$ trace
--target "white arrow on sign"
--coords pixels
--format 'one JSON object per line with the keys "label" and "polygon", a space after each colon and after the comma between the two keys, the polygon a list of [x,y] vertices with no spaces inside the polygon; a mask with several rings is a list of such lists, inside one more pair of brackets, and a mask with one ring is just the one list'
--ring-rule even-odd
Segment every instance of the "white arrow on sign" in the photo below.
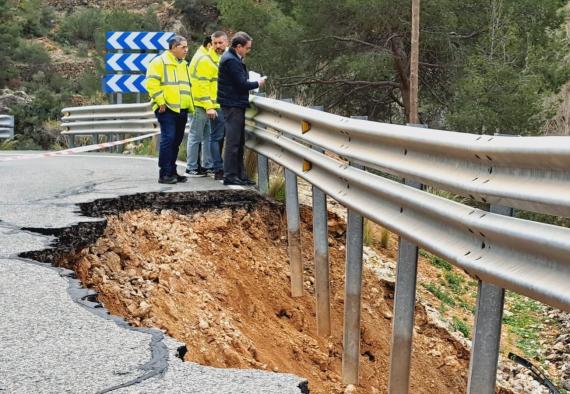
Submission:
{"label": "white arrow on sign", "polygon": [[131,76],[127,78],[125,82],[125,86],[130,90],[128,91],[134,92],[138,91],[137,87],[134,84],[137,78],[137,76]]}
{"label": "white arrow on sign", "polygon": [[153,47],[153,43],[151,41],[157,33],[156,32],[154,33],[149,33],[145,34],[142,40],[141,40],[143,44],[144,42],[145,48],[151,48]]}
{"label": "white arrow on sign", "polygon": [[169,34],[162,34],[162,36],[159,40],[160,43],[163,48],[168,48],[169,44],[168,42],[171,37]]}
{"label": "white arrow on sign", "polygon": [[107,85],[114,91],[119,91],[121,90],[119,86],[115,83],[121,78],[121,75],[114,75],[107,81]]}
{"label": "white arrow on sign", "polygon": [[121,55],[112,55],[108,60],[107,62],[111,69],[115,70],[119,70],[120,68],[120,67],[117,62]]}
{"label": "white arrow on sign", "polygon": [[127,66],[129,70],[137,70],[137,66],[134,64],[134,60],[140,55],[137,54],[131,54],[133,55],[129,55],[125,61],[125,63]]}
{"label": "white arrow on sign", "polygon": [[115,32],[109,37],[108,42],[110,46],[116,49],[120,48],[120,46],[118,42],[117,43],[117,39],[121,36],[122,32]]}
{"label": "white arrow on sign", "polygon": [[139,46],[134,42],[134,40],[138,35],[140,33],[134,32],[133,32],[129,34],[125,40],[125,42],[128,46],[128,48],[133,49],[142,49],[137,47]]}

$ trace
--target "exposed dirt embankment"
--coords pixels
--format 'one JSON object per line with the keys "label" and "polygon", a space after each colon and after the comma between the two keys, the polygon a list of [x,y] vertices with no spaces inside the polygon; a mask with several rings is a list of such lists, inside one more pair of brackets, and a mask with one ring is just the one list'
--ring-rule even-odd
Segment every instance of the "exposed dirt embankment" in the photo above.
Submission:
{"label": "exposed dirt embankment", "polygon": [[[100,300],[111,313],[124,316],[134,325],[160,327],[187,345],[186,360],[218,367],[254,368],[293,373],[308,378],[310,393],[342,393],[345,389],[341,381],[342,334],[345,244],[345,225],[341,219],[333,216],[329,221],[329,238],[331,267],[332,337],[320,338],[316,334],[314,282],[314,267],[312,263],[311,211],[302,208],[303,255],[305,264],[305,297],[294,299],[290,297],[285,223],[281,206],[261,202],[253,209],[231,208],[210,210],[186,216],[169,210],[156,211],[140,210],[109,217],[105,234],[93,245],[82,250],[67,261],[85,285],[97,289]],[[469,353],[445,331],[428,323],[423,309],[418,307],[416,314],[411,389],[412,393],[465,393]],[[365,268],[363,284],[360,386],[354,392],[363,393],[387,392],[393,301],[393,287]]]}

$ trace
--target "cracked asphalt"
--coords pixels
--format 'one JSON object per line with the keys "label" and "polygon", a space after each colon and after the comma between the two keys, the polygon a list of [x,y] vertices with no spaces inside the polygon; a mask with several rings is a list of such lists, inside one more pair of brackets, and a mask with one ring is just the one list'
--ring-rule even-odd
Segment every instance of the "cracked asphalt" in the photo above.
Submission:
{"label": "cracked asphalt", "polygon": [[40,234],[41,230],[66,228],[81,222],[98,221],[81,215],[78,204],[139,193],[156,192],[185,192],[227,189],[221,183],[208,178],[191,179],[187,184],[161,185],[157,183],[156,159],[108,154],[86,154],[74,156],[51,157],[29,160],[0,162],[0,392],[4,393],[213,393],[301,393],[306,380],[293,375],[251,370],[217,369],[182,361],[176,355],[180,343],[155,329],[132,329],[120,318],[111,316],[96,303],[90,301],[92,292],[81,287],[70,271],[20,257],[22,253],[47,249],[57,240],[54,236]]}

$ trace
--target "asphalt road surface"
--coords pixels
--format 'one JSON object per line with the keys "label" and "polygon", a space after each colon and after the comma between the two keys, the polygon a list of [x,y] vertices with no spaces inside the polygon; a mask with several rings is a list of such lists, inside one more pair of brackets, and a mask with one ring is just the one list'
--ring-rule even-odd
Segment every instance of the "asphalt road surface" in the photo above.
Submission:
{"label": "asphalt road surface", "polygon": [[[82,222],[98,220],[82,216],[76,204],[138,193],[195,191],[224,189],[224,185],[209,178],[192,179],[186,184],[162,185],[157,183],[157,161],[149,158],[107,154],[81,155],[0,162],[0,393],[101,393],[106,392],[129,393],[301,393],[305,380],[295,376],[254,370],[216,369],[183,361],[175,355],[182,344],[155,329],[132,329],[120,318],[111,316],[84,297],[92,293],[72,278],[69,271],[20,257],[22,253],[49,248],[55,237],[44,234]],[[15,152],[0,152],[5,155]]]}

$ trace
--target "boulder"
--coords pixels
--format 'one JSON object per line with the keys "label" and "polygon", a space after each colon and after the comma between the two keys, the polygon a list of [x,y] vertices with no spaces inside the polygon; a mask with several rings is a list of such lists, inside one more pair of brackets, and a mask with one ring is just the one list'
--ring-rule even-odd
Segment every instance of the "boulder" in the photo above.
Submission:
{"label": "boulder", "polygon": [[19,106],[23,106],[28,104],[33,101],[33,96],[28,95],[25,91],[13,91],[9,89],[0,89],[0,114],[8,114],[13,109]]}

